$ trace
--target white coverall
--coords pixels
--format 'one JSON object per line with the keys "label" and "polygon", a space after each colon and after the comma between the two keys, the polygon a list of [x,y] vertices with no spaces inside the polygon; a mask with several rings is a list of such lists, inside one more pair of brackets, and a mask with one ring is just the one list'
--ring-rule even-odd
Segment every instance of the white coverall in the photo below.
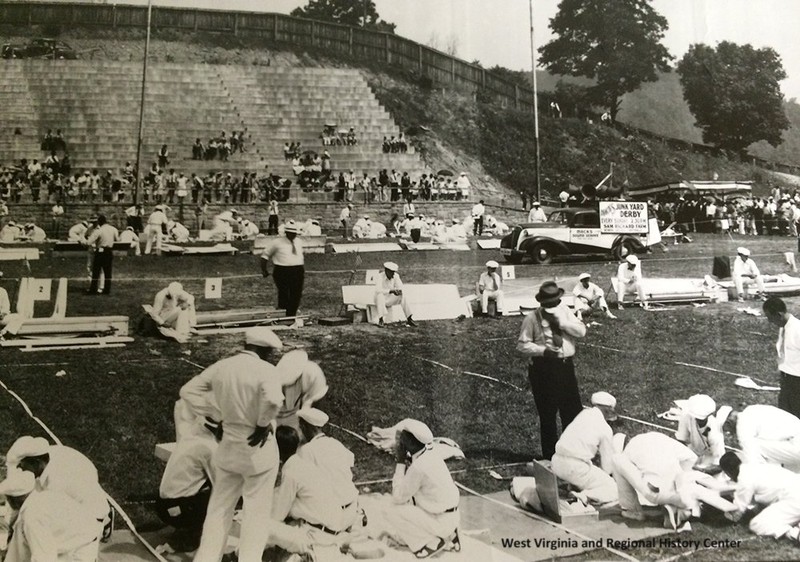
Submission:
{"label": "white coverall", "polygon": [[734,262],[732,270],[732,277],[736,288],[737,298],[742,298],[746,295],[745,288],[750,285],[755,284],[759,294],[764,294],[764,289],[763,278],[755,262],[751,259],[742,260],[742,256],[737,256]]}
{"label": "white coverall", "polygon": [[[582,411],[567,427],[556,444],[555,453],[552,458],[552,471],[559,477],[582,491],[588,498],[601,503],[608,503],[618,499],[617,485],[611,475],[613,468],[613,432],[600,409],[593,407]],[[601,467],[594,465],[592,461],[599,453]]]}
{"label": "white coverall", "polygon": [[734,503],[742,513],[754,502],[768,506],[751,520],[749,526],[752,533],[778,538],[784,535],[794,526],[800,523],[800,475],[776,465],[741,463],[734,496]]}
{"label": "white coverall", "polygon": [[642,282],[642,275],[641,264],[636,265],[633,270],[629,269],[628,262],[624,262],[619,266],[617,276],[619,293],[617,297],[619,305],[623,303],[626,294],[631,294],[635,292],[642,304],[647,303]]}
{"label": "white coverall", "polygon": [[160,210],[156,210],[150,215],[145,231],[147,236],[144,254],[149,256],[155,244],[156,255],[160,255],[162,246],[163,235],[162,230],[162,225],[166,225],[168,220],[165,214]]}
{"label": "white coverall", "polygon": [[736,423],[737,439],[748,463],[769,463],[782,465],[786,468],[795,472],[800,472],[800,419],[793,415],[777,407],[768,405],[752,405],[744,409],[738,416]]}
{"label": "white coverall", "polygon": [[498,313],[504,310],[504,294],[502,288],[502,281],[499,274],[495,272],[489,275],[488,271],[481,274],[478,284],[481,300],[481,310],[485,315],[488,311],[489,299],[496,300],[496,309]]}
{"label": "white coverall", "polygon": [[200,546],[194,558],[194,562],[218,562],[223,554],[237,501],[243,497],[243,507],[239,547],[239,561],[244,562],[260,562],[269,535],[273,490],[278,471],[279,457],[274,434],[270,434],[263,446],[250,446],[247,440],[257,427],[274,426],[274,419],[283,400],[279,377],[274,366],[260,359],[254,352],[244,351],[215,363],[184,385],[180,394],[196,415],[213,417],[223,423],[223,437],[213,457],[215,480],[204,524]]}
{"label": "white coverall", "polygon": [[188,335],[191,328],[197,325],[196,313],[194,304],[195,300],[193,296],[184,290],[175,295],[171,295],[168,286],[157,293],[154,300],[153,311],[161,320],[164,327],[171,328],[181,335]]}
{"label": "white coverall", "polygon": [[[376,283],[375,304],[377,308],[377,316],[386,320],[387,310],[393,306],[399,304],[402,308],[403,312],[407,318],[412,315],[412,312],[406,298],[405,294],[402,292],[403,284],[397,271],[390,280],[387,276],[384,270],[376,278]],[[400,291],[401,295],[390,294],[390,291]]]}
{"label": "white coverall", "polygon": [[589,286],[585,288],[580,281],[575,286],[573,290],[575,311],[582,314],[594,310],[608,311],[608,306],[604,296],[604,290],[600,288],[596,283],[589,282]]}

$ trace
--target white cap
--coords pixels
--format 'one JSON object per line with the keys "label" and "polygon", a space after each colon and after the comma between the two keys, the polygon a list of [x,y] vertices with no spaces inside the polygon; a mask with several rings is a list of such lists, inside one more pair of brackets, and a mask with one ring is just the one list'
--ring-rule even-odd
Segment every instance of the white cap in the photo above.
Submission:
{"label": "white cap", "polygon": [[716,411],[716,403],[710,396],[703,394],[698,394],[689,398],[686,405],[689,413],[696,419],[705,419]]}
{"label": "white cap", "polygon": [[422,444],[427,445],[433,442],[433,434],[427,425],[420,421],[412,419],[407,419],[402,422],[400,429],[408,432],[416,438]]}
{"label": "white cap", "polygon": [[297,413],[297,417],[316,427],[323,427],[329,420],[329,416],[321,410],[314,408],[302,408]]}
{"label": "white cap", "polygon": [[293,219],[289,219],[284,225],[284,233],[293,233],[297,234],[299,231],[297,226],[294,220]]}
{"label": "white cap", "polygon": [[591,278],[591,276],[588,272],[584,272],[579,275],[578,280],[580,281]]}
{"label": "white cap", "polygon": [[612,408],[616,408],[616,400],[614,396],[607,392],[603,391],[599,391],[592,394],[591,399],[591,404],[598,406],[604,406]]}
{"label": "white cap", "polygon": [[534,206],[540,206],[540,205],[539,201],[535,201],[531,204]]}
{"label": "white cap", "polygon": [[392,262],[385,262],[383,265],[384,268],[391,271],[397,272],[399,268],[399,267],[396,263]]}
{"label": "white cap", "polygon": [[15,497],[25,496],[31,493],[35,487],[36,478],[32,472],[15,469],[9,472],[5,479],[0,484],[0,495]]}
{"label": "white cap", "polygon": [[744,256],[750,256],[750,251],[746,248],[742,247],[738,247],[737,249],[737,253]]}
{"label": "white cap", "polygon": [[246,344],[260,347],[273,348],[277,350],[282,350],[283,345],[280,339],[271,329],[264,327],[254,327],[248,329],[245,334],[245,340]]}
{"label": "white cap", "polygon": [[294,349],[283,355],[275,367],[279,370],[281,386],[293,384],[301,375],[305,366],[308,361],[308,356],[305,350],[299,349]]}
{"label": "white cap", "polygon": [[497,262],[493,260],[489,260],[485,264],[487,268],[498,268],[499,266],[498,262]]}
{"label": "white cap", "polygon": [[178,293],[183,291],[183,287],[181,283],[177,282],[173,282],[168,285],[168,292],[172,295],[174,295]]}
{"label": "white cap", "polygon": [[155,211],[156,210],[165,210],[165,206],[161,204],[154,206]]}
{"label": "white cap", "polygon": [[48,441],[41,437],[33,437],[28,435],[18,438],[9,449],[6,456],[7,465],[16,467],[22,459],[30,457],[35,457],[43,455],[49,452],[50,445]]}
{"label": "white cap", "polygon": [[637,265],[640,263],[638,256],[631,254],[625,258],[628,264]]}

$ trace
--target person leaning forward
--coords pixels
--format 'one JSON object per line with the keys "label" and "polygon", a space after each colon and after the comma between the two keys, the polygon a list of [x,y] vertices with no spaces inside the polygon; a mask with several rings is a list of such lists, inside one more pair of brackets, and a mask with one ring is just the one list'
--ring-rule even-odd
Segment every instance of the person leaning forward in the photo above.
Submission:
{"label": "person leaning forward", "polygon": [[528,376],[539,416],[542,454],[545,459],[550,459],[554,453],[558,435],[556,416],[560,415],[562,428],[566,428],[582,410],[582,406],[573,361],[576,350],[575,338],[585,337],[586,328],[560,300],[564,292],[554,281],[547,281],[541,285],[535,298],[542,306],[528,314],[523,321],[517,345],[517,351],[530,360],[528,366]]}

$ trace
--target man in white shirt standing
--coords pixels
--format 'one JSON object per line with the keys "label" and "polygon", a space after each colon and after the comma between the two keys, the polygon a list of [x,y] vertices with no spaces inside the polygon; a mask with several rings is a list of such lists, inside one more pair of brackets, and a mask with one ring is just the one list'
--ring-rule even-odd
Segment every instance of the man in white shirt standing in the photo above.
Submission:
{"label": "man in white shirt standing", "polygon": [[348,238],[348,224],[351,217],[351,213],[353,206],[352,204],[348,203],[346,207],[341,211],[339,218],[341,224],[343,229],[343,238],[346,239]]}
{"label": "man in white shirt standing", "polygon": [[[613,432],[607,421],[618,419],[615,411],[616,399],[608,392],[595,392],[591,398],[592,407],[584,410],[566,427],[556,445],[555,452],[552,458],[552,471],[560,478],[576,487],[582,495],[594,502],[605,504],[616,501],[618,497],[617,485],[611,475],[613,471]],[[596,466],[593,461],[599,454],[600,466]]]}
{"label": "man in white shirt standing", "polygon": [[762,308],[770,323],[780,328],[778,339],[776,346],[778,354],[778,366],[780,373],[780,391],[778,401],[778,407],[800,418],[800,321],[793,315],[789,313],[783,300],[777,297],[770,297],[764,303]]}
{"label": "man in white shirt standing", "polygon": [[534,201],[531,209],[528,215],[528,222],[535,223],[542,223],[547,221],[547,218],[538,201]]}
{"label": "man in white shirt standing", "polygon": [[163,232],[162,228],[167,226],[168,219],[164,211],[165,207],[162,205],[157,205],[149,217],[146,230],[147,236],[144,254],[149,256],[155,244],[156,255],[161,255],[161,251],[163,236]]}
{"label": "man in white shirt standing", "polygon": [[257,327],[248,329],[245,336],[245,349],[237,354],[216,362],[184,385],[179,394],[196,416],[207,417],[222,425],[222,437],[212,460],[215,478],[199,548],[194,560],[201,562],[216,562],[222,558],[237,501],[243,497],[243,505],[238,558],[241,562],[260,562],[269,534],[269,519],[279,460],[274,433],[274,420],[283,401],[279,375],[275,367],[268,362],[274,350],[283,349],[280,339],[268,328]]}
{"label": "man in white shirt standing", "polygon": [[622,310],[625,295],[629,293],[635,293],[638,297],[640,301],[640,305],[645,309],[649,309],[649,304],[646,299],[642,281],[643,281],[642,270],[640,260],[636,255],[631,254],[626,257],[624,262],[619,266],[617,276],[619,291],[617,297],[618,305],[618,309]]}
{"label": "man in white shirt standing", "polygon": [[794,472],[800,472],[800,419],[790,413],[771,405],[750,405],[740,412],[732,412],[728,419],[735,423],[737,439],[744,455],[744,461],[752,463],[765,463],[778,464]]}
{"label": "man in white shirt standing", "polygon": [[393,262],[385,262],[383,265],[385,270],[376,277],[376,281],[375,304],[377,308],[378,322],[381,327],[385,324],[385,318],[390,307],[398,304],[401,306],[406,317],[406,324],[412,327],[416,327],[417,325],[412,318],[413,313],[403,292],[403,284],[398,273],[399,266]]}
{"label": "man in white shirt standing", "polygon": [[92,277],[89,289],[86,294],[93,295],[97,294],[101,271],[103,275],[104,279],[102,294],[109,295],[111,287],[112,275],[113,253],[113,246],[117,239],[119,234],[116,228],[107,223],[104,214],[97,217],[97,226],[88,237],[86,243],[94,252],[92,264]]}
{"label": "man in white shirt standing", "polygon": [[757,296],[765,299],[764,290],[763,278],[758,268],[753,260],[749,258],[751,252],[746,248],[740,246],[737,250],[737,256],[733,263],[732,276],[736,290],[737,300],[742,303],[747,295],[747,285],[755,284],[758,292]]}
{"label": "man in white shirt standing", "polygon": [[478,282],[478,290],[480,294],[481,302],[481,312],[485,317],[488,313],[488,308],[489,300],[495,300],[496,304],[496,316],[501,316],[504,308],[503,301],[502,279],[497,272],[499,265],[496,261],[492,260],[486,262],[487,271],[482,273]]}
{"label": "man in white shirt standing", "polygon": [[[304,260],[302,240],[298,236],[299,230],[294,220],[290,219],[285,224],[283,230],[284,236],[278,238],[266,247],[261,257],[261,268],[264,279],[269,276],[268,264],[271,259],[274,265],[273,272],[274,281],[278,292],[278,309],[285,309],[287,317],[296,317],[302,295],[304,280]],[[292,328],[299,328],[303,326],[303,319],[295,318]]]}
{"label": "man in white shirt standing", "polygon": [[484,202],[485,201],[481,200],[472,207],[471,214],[473,221],[473,236],[480,236],[483,231],[483,225],[485,210]]}
{"label": "man in white shirt standing", "polygon": [[604,296],[604,291],[597,285],[592,282],[590,273],[582,273],[579,277],[579,281],[573,289],[574,301],[574,307],[576,315],[579,320],[583,320],[584,315],[588,316],[595,310],[602,310],[607,318],[612,319],[617,318],[610,311]]}

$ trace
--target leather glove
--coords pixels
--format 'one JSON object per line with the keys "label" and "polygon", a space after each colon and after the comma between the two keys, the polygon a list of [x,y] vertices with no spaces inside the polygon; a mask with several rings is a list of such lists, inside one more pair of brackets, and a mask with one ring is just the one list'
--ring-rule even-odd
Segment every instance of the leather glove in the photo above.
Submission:
{"label": "leather glove", "polygon": [[257,447],[262,447],[267,440],[269,436],[272,432],[272,427],[273,426],[269,425],[264,427],[260,426],[257,426],[253,433],[249,436],[248,440],[248,444],[252,447],[259,446]]}

